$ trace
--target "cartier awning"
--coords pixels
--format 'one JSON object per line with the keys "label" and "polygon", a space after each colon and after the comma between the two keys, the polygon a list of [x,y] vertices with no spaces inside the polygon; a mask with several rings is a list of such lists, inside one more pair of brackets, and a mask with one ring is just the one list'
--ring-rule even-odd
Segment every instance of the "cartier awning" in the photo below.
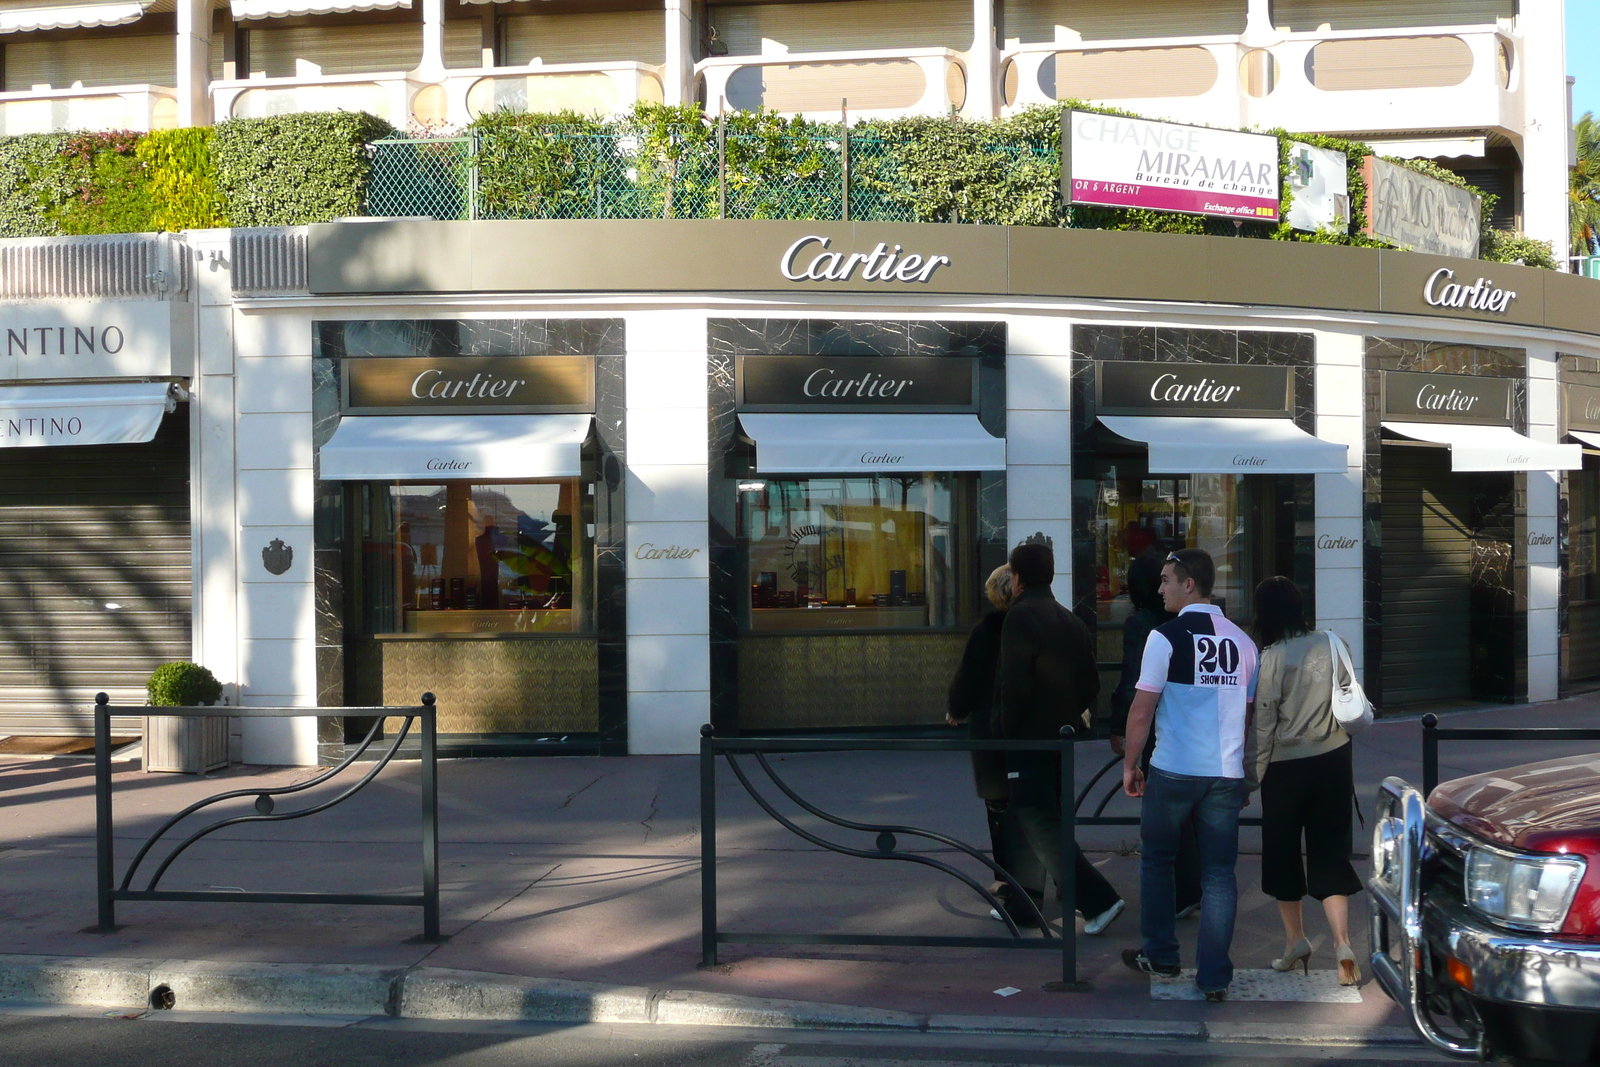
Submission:
{"label": "cartier awning", "polygon": [[471,480],[576,477],[581,474],[582,446],[589,433],[592,415],[376,416],[346,416],[320,453],[320,478],[334,481],[437,480]]}
{"label": "cartier awning", "polygon": [[1580,442],[1580,446],[1589,450],[1600,450],[1600,432],[1591,431],[1569,430],[1569,435]]}
{"label": "cartier awning", "polygon": [[1582,447],[1574,444],[1553,444],[1538,442],[1507,427],[1442,423],[1416,423],[1383,421],[1383,429],[1413,440],[1444,445],[1450,447],[1452,471],[1462,472],[1541,470],[1576,470],[1582,468]]}
{"label": "cartier awning", "polygon": [[153,440],[164,414],[174,409],[182,389],[170,382],[100,383],[0,387],[0,447],[24,447],[143,443]]}
{"label": "cartier awning", "polygon": [[1307,474],[1347,472],[1349,451],[1345,445],[1324,441],[1301,430],[1286,418],[1150,416],[1104,416],[1098,420],[1118,436],[1149,445],[1148,469],[1153,473]]}
{"label": "cartier awning", "polygon": [[809,473],[1000,471],[1006,468],[1005,441],[988,433],[974,414],[853,414],[819,413],[769,414],[742,414],[739,419],[746,435],[756,443],[756,468],[762,474]]}

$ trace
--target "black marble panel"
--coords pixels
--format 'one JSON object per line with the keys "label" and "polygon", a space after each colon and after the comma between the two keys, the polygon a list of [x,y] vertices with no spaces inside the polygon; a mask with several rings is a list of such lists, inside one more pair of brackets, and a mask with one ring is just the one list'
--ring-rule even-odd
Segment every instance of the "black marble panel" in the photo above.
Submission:
{"label": "black marble panel", "polygon": [[625,353],[624,319],[564,318],[558,319],[378,320],[321,321],[316,324],[316,356],[327,359],[410,356],[581,354],[618,357]]}
{"label": "black marble panel", "polygon": [[903,320],[837,321],[825,320],[809,320],[809,355],[852,356],[908,355],[910,351],[910,323]]}
{"label": "black marble panel", "polygon": [[1315,365],[1315,335],[1308,333],[1273,331],[1238,331],[1238,362],[1244,364],[1280,365],[1309,367]]}
{"label": "black marble panel", "polygon": [[852,355],[1005,356],[1008,334],[1004,322],[982,321],[767,319],[714,319],[708,319],[708,352],[713,355]]}
{"label": "black marble panel", "polygon": [[1230,364],[1238,362],[1238,336],[1235,331],[1157,327],[1155,331],[1157,361],[1217,364]]}
{"label": "black marble panel", "polygon": [[1525,434],[1528,432],[1528,408],[1527,385],[1526,380],[1520,378],[1512,382],[1511,392],[1512,426],[1517,432]]}
{"label": "black marble panel", "polygon": [[944,355],[977,357],[1005,357],[1008,346],[1007,324],[1003,322],[975,321],[941,321],[913,320],[910,324],[910,354],[935,356]]}
{"label": "black marble panel", "polygon": [[1152,361],[1156,359],[1156,330],[1152,327],[1108,326],[1077,324],[1072,327],[1072,354],[1074,359]]}
{"label": "black marble panel", "polygon": [[1365,343],[1368,366],[1383,370],[1400,370],[1433,373],[1452,373],[1517,379],[1525,376],[1526,354],[1524,349],[1493,347],[1393,338],[1367,337]]}
{"label": "black marble panel", "polygon": [[1315,392],[1315,369],[1311,366],[1293,366],[1291,370],[1292,376],[1294,421],[1297,427],[1308,433],[1315,434],[1316,415]]}
{"label": "black marble panel", "polygon": [[708,323],[708,351],[714,355],[768,354],[803,355],[810,353],[810,334],[807,319],[735,319],[709,318]]}
{"label": "black marble panel", "polygon": [[340,416],[340,389],[341,365],[337,360],[314,358],[312,364],[313,394],[312,398],[313,414],[312,442],[315,454],[330,439],[337,428]]}

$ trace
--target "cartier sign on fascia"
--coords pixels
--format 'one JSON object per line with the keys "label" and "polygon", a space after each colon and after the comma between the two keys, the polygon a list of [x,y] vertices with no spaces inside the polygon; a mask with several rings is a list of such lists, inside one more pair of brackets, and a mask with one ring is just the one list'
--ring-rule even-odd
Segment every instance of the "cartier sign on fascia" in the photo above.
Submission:
{"label": "cartier sign on fascia", "polygon": [[1207,416],[1287,417],[1292,413],[1289,392],[1290,375],[1287,367],[1251,365],[1179,363],[1153,363],[1138,361],[1103,361],[1096,364],[1098,410],[1105,414]]}
{"label": "cartier sign on fascia", "polygon": [[1436,373],[1389,371],[1384,374],[1384,416],[1411,421],[1507,426],[1511,424],[1510,411],[1511,388],[1510,379]]}
{"label": "cartier sign on fascia", "polygon": [[1498,288],[1492,280],[1480,277],[1470,286],[1455,281],[1455,270],[1442,267],[1433,272],[1425,283],[1423,293],[1425,302],[1431,307],[1454,308],[1504,313],[1518,294],[1514,291]]}
{"label": "cartier sign on fascia", "polygon": [[808,235],[794,242],[783,254],[780,265],[783,276],[790,281],[853,281],[859,272],[860,280],[872,282],[927,284],[940,267],[951,265],[951,259],[944,255],[925,255],[905,252],[902,246],[880,242],[869,252],[844,252],[831,250],[832,239],[819,235]]}

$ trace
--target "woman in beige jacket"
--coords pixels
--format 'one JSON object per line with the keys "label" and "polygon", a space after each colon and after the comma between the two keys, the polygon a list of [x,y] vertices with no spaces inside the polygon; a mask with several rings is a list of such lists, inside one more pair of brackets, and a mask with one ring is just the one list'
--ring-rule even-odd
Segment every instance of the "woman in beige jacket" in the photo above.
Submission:
{"label": "woman in beige jacket", "polygon": [[1262,795],[1262,889],[1277,900],[1286,935],[1285,955],[1271,963],[1275,970],[1288,971],[1298,964],[1308,970],[1313,947],[1305,935],[1301,900],[1307,895],[1321,901],[1333,936],[1341,985],[1359,985],[1360,973],[1349,940],[1348,897],[1361,890],[1361,882],[1349,860],[1352,843],[1350,815],[1353,792],[1352,745],[1332,711],[1333,633],[1311,630],[1305,619],[1301,591],[1290,579],[1279,576],[1264,580],[1255,592],[1255,632],[1261,651],[1255,712],[1255,773]]}

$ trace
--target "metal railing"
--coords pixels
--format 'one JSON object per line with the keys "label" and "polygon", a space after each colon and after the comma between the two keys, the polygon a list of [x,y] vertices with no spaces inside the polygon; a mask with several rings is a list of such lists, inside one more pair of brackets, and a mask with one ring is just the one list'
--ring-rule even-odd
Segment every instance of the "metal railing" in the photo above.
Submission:
{"label": "metal railing", "polygon": [[1438,747],[1441,741],[1600,741],[1600,729],[1590,728],[1440,728],[1437,715],[1430,713],[1422,717],[1423,732],[1422,767],[1422,796],[1429,797],[1439,783]]}
{"label": "metal railing", "polygon": [[[423,693],[420,706],[357,708],[252,707],[199,707],[159,708],[111,705],[106,693],[99,693],[95,705],[95,764],[98,932],[116,932],[116,901],[136,901],[413,906],[423,908],[424,941],[440,939],[436,715],[434,694]],[[175,860],[194,843],[225,827],[251,823],[288,821],[317,814],[340,804],[369,784],[393,759],[415,722],[419,725],[421,746],[422,888],[419,894],[404,894],[161,890],[156,887]],[[110,744],[112,715],[145,716],[156,713],[186,717],[295,718],[313,715],[376,716],[364,740],[338,764],[304,782],[287,786],[226,791],[193,803],[164,822],[141,846],[117,883],[115,875],[113,805]],[[334,797],[293,811],[278,812],[276,798],[302,792],[331,780],[362,757],[376,737],[386,716],[405,718],[392,744],[363,776]],[[186,818],[214,804],[254,796],[254,813],[221,818],[191,833],[165,855],[142,889],[131,888],[136,873],[164,836]]]}
{"label": "metal railing", "polygon": [[[702,873],[702,967],[716,966],[720,944],[793,944],[872,946],[994,948],[1053,951],[1061,954],[1062,978],[1048,989],[1077,992],[1092,990],[1092,983],[1078,980],[1073,905],[1075,897],[1073,798],[1075,794],[1074,741],[1072,728],[1062,728],[1060,741],[1008,741],[940,739],[843,739],[744,737],[719,738],[710,725],[702,726],[700,757]],[[984,751],[1054,753],[1059,755],[1061,779],[1061,893],[1064,911],[1063,936],[1055,937],[1040,910],[1018,881],[981,850],[945,834],[903,825],[859,822],[833,815],[804,798],[779,776],[766,757],[780,753],[868,752],[896,753]],[[1003,918],[1009,937],[752,932],[721,929],[718,914],[716,760],[722,756],[747,794],[778,824],[807,842],[831,852],[859,859],[909,863],[936,870],[968,886]],[[1043,935],[1037,938],[1026,938],[999,898],[972,875],[940,859],[900,850],[900,837],[918,837],[955,850],[983,866],[1013,890],[1014,900],[1026,901]],[[838,829],[871,836],[870,848],[844,844],[810,831],[779,811],[758,788],[737,759],[749,755],[781,795],[810,815]]]}
{"label": "metal railing", "polygon": [[[1077,794],[1074,807],[1077,826],[1139,826],[1141,819],[1137,816],[1104,816],[1103,812],[1114,798],[1121,794],[1123,785],[1121,774],[1112,775],[1106,791],[1088,817],[1080,814],[1092,790],[1114,768],[1120,767],[1123,762],[1123,756],[1113,755]],[[1241,816],[1238,820],[1239,826],[1261,826],[1262,818],[1258,816],[1247,817]]]}

